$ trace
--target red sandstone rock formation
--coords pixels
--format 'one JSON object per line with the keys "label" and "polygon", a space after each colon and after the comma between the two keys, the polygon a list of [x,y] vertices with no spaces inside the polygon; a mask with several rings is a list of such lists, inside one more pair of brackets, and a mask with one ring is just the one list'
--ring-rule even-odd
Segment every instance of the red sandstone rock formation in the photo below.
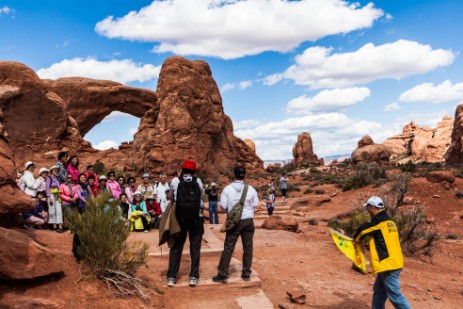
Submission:
{"label": "red sandstone rock formation", "polygon": [[27,236],[19,232],[12,230],[0,227],[0,278],[13,280],[24,279],[30,279],[64,271],[64,266],[56,259],[56,255]]}
{"label": "red sandstone rock formation", "polygon": [[463,142],[462,144],[463,138],[463,103],[457,106],[455,114],[455,118],[451,135],[451,144],[447,151],[445,155],[445,159],[446,163],[452,164],[456,164],[463,163]]}
{"label": "red sandstone rock formation", "polygon": [[[39,79],[31,69],[17,62],[0,62],[0,108],[4,114],[4,127],[9,132],[15,160],[20,164],[30,160],[37,162],[39,166],[49,166],[56,162],[56,156],[59,150],[67,150],[80,156],[82,166],[100,160],[108,167],[138,173],[143,171],[175,173],[181,162],[189,158],[196,160],[200,168],[206,172],[219,172],[230,171],[235,164],[243,164],[251,171],[263,170],[263,162],[248,145],[233,135],[233,126],[230,118],[224,114],[220,93],[207,63],[203,61],[190,61],[181,57],[170,57],[164,64],[159,79],[157,92],[129,87],[110,81],[102,81],[76,77],[72,78],[62,78],[55,81]],[[81,139],[86,133],[112,111],[121,111],[141,118],[139,130],[136,134],[133,142],[121,145],[120,149],[101,152],[92,148],[90,143]]]}
{"label": "red sandstone rock formation", "polygon": [[375,144],[370,136],[364,136],[359,140],[357,149],[354,150],[351,156],[353,163],[366,162],[364,163],[372,162],[376,162],[381,163],[388,162],[391,155],[391,152],[387,146],[380,144]]}
{"label": "red sandstone rock formation", "polygon": [[290,216],[281,216],[273,215],[267,218],[266,218],[262,226],[263,229],[274,230],[283,230],[293,232],[297,232],[299,226],[298,222],[294,217]]}
{"label": "red sandstone rock formation", "polygon": [[320,163],[316,154],[314,153],[313,148],[311,135],[307,132],[303,132],[303,133],[299,135],[296,143],[293,148],[293,161],[296,167],[306,167],[312,164],[316,164],[319,165]]}
{"label": "red sandstone rock formation", "polygon": [[413,122],[411,122],[403,128],[403,133],[394,136],[387,139],[383,144],[389,147],[392,153],[391,159],[402,159],[415,161],[438,162],[443,162],[445,154],[451,143],[451,134],[453,127],[453,118],[446,116],[437,124],[436,128],[425,127],[421,127]]}
{"label": "red sandstone rock formation", "polygon": [[243,140],[246,145],[254,152],[256,152],[256,147],[254,142],[250,139],[247,139]]}

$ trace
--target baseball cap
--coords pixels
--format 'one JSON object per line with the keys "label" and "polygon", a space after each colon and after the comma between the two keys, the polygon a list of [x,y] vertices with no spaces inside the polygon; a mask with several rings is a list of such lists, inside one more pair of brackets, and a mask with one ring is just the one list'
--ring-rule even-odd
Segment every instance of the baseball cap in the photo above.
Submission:
{"label": "baseball cap", "polygon": [[142,176],[142,178],[150,178],[150,177],[149,173],[144,173]]}
{"label": "baseball cap", "polygon": [[367,203],[362,206],[367,207],[367,205],[370,205],[376,208],[382,209],[383,207],[384,209],[384,203],[382,199],[376,196],[372,196],[374,197],[370,197],[370,198],[367,202]]}

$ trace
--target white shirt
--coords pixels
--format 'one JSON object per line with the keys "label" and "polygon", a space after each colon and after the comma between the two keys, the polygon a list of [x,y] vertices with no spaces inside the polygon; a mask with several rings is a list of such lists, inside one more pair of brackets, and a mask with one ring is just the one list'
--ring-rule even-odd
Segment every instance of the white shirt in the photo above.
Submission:
{"label": "white shirt", "polygon": [[28,170],[26,170],[23,175],[22,178],[25,188],[24,192],[28,195],[32,197],[35,197],[37,192],[38,184],[37,186],[36,180],[32,172]]}
{"label": "white shirt", "polygon": [[[173,178],[170,184],[170,188],[171,196],[173,196],[176,201],[177,195],[177,189],[180,182],[180,180],[178,177],[174,177],[176,178]],[[197,182],[198,182],[201,193],[201,198],[205,194],[205,190],[204,189],[203,184],[200,178],[197,178]]]}
{"label": "white shirt", "polygon": [[156,193],[157,199],[158,197],[158,202],[161,200],[165,200],[167,197],[165,192],[169,189],[169,183],[167,182],[164,184],[163,185],[160,181],[157,186],[155,191]]}
{"label": "white shirt", "polygon": [[[221,194],[220,199],[220,207],[228,212],[230,212],[234,205],[240,201],[241,197],[244,187],[244,181],[240,180],[237,180],[232,183],[224,188]],[[248,185],[248,191],[246,196],[244,205],[241,220],[253,218],[254,214],[254,209],[258,206],[259,202],[258,195],[256,191],[252,186]]]}

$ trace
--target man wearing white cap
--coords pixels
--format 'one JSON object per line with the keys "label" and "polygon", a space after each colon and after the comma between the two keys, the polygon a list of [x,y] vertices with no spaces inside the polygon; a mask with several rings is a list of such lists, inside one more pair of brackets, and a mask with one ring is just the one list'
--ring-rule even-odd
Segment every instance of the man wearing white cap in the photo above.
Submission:
{"label": "man wearing white cap", "polygon": [[399,277],[403,267],[404,261],[397,227],[385,210],[385,206],[383,200],[377,196],[373,196],[363,206],[365,210],[371,216],[371,221],[360,226],[354,236],[354,241],[359,242],[365,237],[369,236],[370,258],[370,262],[373,272],[376,278],[373,289],[372,309],[384,309],[388,297],[395,308],[411,309],[411,307],[401,292]]}
{"label": "man wearing white cap", "polygon": [[20,186],[23,191],[32,198],[35,198],[37,191],[38,186],[37,185],[36,180],[33,173],[35,169],[35,165],[33,162],[29,161],[25,163],[25,170],[22,177],[20,182],[21,184]]}
{"label": "man wearing white cap", "polygon": [[43,167],[39,170],[39,171],[38,175],[40,176],[36,179],[37,187],[37,192],[46,191],[46,180],[49,174],[49,170],[47,168]]}

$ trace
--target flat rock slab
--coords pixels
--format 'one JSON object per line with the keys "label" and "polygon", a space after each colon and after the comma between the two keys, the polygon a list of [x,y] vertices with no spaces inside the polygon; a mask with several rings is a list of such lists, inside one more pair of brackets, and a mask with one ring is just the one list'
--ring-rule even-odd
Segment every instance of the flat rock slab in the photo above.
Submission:
{"label": "flat rock slab", "polygon": [[257,308],[262,309],[273,309],[274,307],[272,303],[262,290],[260,290],[258,294],[249,296],[246,296],[240,297],[236,299],[237,308],[240,309],[253,309]]}

